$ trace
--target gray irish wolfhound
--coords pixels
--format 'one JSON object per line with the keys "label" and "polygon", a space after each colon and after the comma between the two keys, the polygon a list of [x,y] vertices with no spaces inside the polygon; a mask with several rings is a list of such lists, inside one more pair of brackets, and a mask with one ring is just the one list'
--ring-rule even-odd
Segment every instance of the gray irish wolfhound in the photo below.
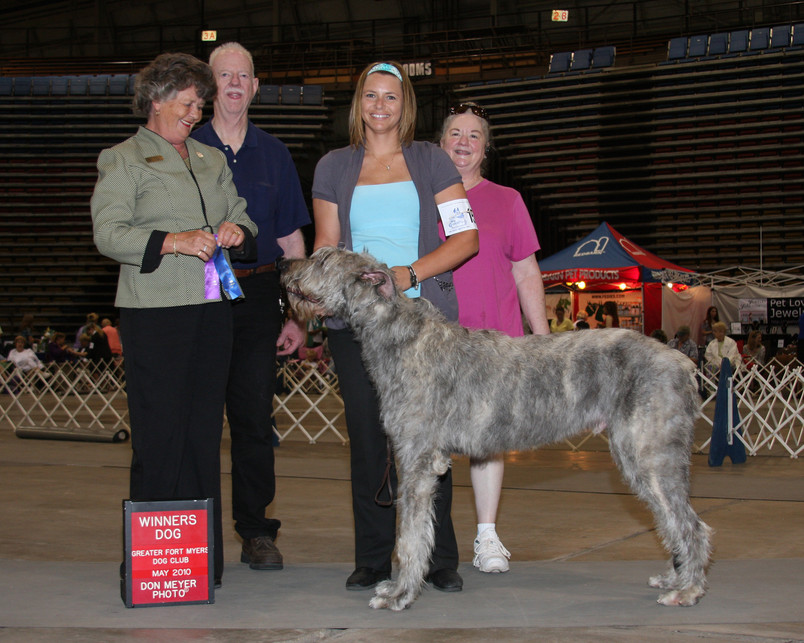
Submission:
{"label": "gray irish wolfhound", "polygon": [[614,329],[511,338],[495,331],[471,331],[447,320],[431,303],[421,299],[410,299],[398,292],[389,268],[369,255],[322,247],[308,259],[285,261],[282,278],[294,313],[302,320],[317,315],[335,316],[348,322],[362,346],[362,358],[377,389],[384,427],[395,449],[399,478],[398,578],[379,584],[369,605],[374,608],[404,609],[412,604],[422,587],[434,541],[432,503],[437,477],[446,472],[452,452],[482,459],[505,451],[532,449],[590,429],[608,432],[612,456],[630,487],[651,508],[663,543],[673,557],[666,572],[649,579],[649,585],[664,590],[657,602],[667,605],[694,605],[705,592],[710,549],[710,528],[699,518],[689,503],[689,464],[694,422],[699,410],[691,360],[680,353],[632,330]]}

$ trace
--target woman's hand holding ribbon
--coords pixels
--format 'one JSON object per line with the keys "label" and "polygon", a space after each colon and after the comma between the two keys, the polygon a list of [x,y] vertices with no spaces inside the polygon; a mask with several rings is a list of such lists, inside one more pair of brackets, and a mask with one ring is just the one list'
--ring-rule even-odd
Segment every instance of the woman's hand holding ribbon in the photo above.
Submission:
{"label": "woman's hand holding ribbon", "polygon": [[217,235],[218,245],[224,248],[238,247],[243,244],[245,237],[240,227],[240,226],[228,221],[224,221],[219,228]]}

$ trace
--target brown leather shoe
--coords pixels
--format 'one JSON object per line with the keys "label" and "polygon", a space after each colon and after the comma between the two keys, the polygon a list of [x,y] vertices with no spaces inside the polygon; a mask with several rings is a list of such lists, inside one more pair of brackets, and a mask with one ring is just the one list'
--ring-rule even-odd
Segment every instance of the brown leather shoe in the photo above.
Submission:
{"label": "brown leather shoe", "polygon": [[282,556],[271,537],[267,536],[262,536],[248,539],[244,539],[242,547],[241,558],[241,562],[248,563],[250,568],[256,570],[279,570],[283,569],[283,560]]}

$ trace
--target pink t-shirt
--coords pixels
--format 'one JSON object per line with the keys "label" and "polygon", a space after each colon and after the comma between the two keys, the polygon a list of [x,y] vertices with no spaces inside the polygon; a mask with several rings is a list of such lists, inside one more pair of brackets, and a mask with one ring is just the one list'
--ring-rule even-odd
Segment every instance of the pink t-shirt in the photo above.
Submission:
{"label": "pink t-shirt", "polygon": [[478,228],[479,242],[479,253],[454,271],[454,282],[459,305],[459,323],[470,328],[499,330],[511,336],[522,336],[523,330],[520,307],[515,283],[511,270],[511,264],[527,258],[541,248],[528,211],[520,195],[516,190],[484,180],[467,192]]}

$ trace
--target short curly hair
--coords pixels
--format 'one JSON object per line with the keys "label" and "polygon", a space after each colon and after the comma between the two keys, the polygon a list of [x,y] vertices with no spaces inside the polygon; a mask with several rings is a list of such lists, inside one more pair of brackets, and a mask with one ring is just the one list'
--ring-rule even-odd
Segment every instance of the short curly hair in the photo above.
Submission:
{"label": "short curly hair", "polygon": [[199,96],[205,102],[213,101],[217,94],[217,85],[211,68],[204,62],[191,55],[182,53],[166,53],[158,56],[136,75],[132,105],[134,114],[139,116],[150,117],[152,102],[170,100],[178,92],[194,86]]}

